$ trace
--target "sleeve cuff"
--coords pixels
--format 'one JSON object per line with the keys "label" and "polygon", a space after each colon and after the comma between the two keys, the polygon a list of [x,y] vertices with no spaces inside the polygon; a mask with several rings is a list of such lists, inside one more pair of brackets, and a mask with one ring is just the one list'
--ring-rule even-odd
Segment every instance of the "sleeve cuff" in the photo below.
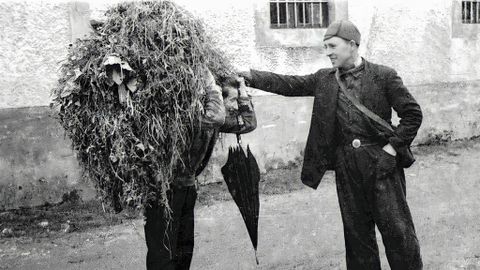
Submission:
{"label": "sleeve cuff", "polygon": [[388,143],[398,152],[400,148],[402,148],[404,145],[404,141],[401,139],[395,136],[391,136],[393,137],[388,138]]}

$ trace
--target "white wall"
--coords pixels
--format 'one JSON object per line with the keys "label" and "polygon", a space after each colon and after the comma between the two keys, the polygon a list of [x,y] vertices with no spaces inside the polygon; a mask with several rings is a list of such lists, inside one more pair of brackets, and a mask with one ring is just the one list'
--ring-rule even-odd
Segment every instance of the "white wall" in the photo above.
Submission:
{"label": "white wall", "polygon": [[[50,91],[55,85],[60,62],[66,55],[68,43],[86,31],[88,17],[100,19],[107,6],[120,1],[89,1],[90,9],[85,10],[83,4],[56,1],[20,2],[0,2],[0,117],[3,121],[0,127],[0,142],[5,149],[0,155],[0,166],[10,169],[0,174],[0,199],[11,198],[3,205],[27,205],[50,199],[69,189],[80,185],[79,173],[73,153],[67,148],[68,142],[57,139],[60,128],[53,120],[48,121],[48,109],[37,106],[48,106]],[[477,62],[480,57],[480,27],[472,26],[466,27],[458,23],[458,14],[452,14],[460,0],[331,0],[335,5],[335,13],[346,15],[358,26],[362,34],[361,53],[369,60],[394,67],[422,106],[424,121],[416,142],[426,142],[439,136],[454,139],[480,136],[480,66]],[[205,19],[207,29],[214,41],[239,70],[254,68],[288,74],[306,74],[331,65],[323,53],[322,44],[314,45],[320,38],[312,35],[311,47],[266,46],[258,39],[258,14],[264,14],[268,0],[231,0],[215,1],[175,0],[197,16]],[[300,162],[307,134],[312,103],[310,98],[285,98],[257,92],[254,98],[258,119],[258,130],[244,136],[244,141],[251,145],[262,170]],[[228,135],[224,145],[219,144],[201,181],[214,181],[221,178],[219,167],[225,162],[226,148],[236,140]],[[61,167],[57,167],[59,158],[66,160]],[[27,193],[38,197],[24,197]],[[18,109],[22,107],[37,107],[30,109]],[[39,124],[44,132],[38,133]],[[20,193],[18,185],[25,187]],[[19,164],[27,164],[24,170]],[[53,174],[52,166],[58,169]],[[54,185],[62,187],[54,190]]]}
{"label": "white wall", "polygon": [[451,38],[456,34],[452,32],[453,18],[458,18],[458,14],[451,13],[460,11],[452,9],[455,1],[443,0],[416,1],[412,0],[393,0],[389,1],[373,0],[365,0],[363,1],[349,1],[349,16],[352,21],[357,24],[363,36],[362,51],[367,58],[375,62],[385,64],[393,67],[400,73],[407,84],[414,85],[429,83],[448,82],[480,79],[480,67],[477,63],[480,56],[480,42],[478,38],[480,31],[474,36],[467,36],[463,38]]}
{"label": "white wall", "polygon": [[50,90],[56,84],[59,63],[65,55],[70,35],[70,23],[67,3],[62,3],[33,1],[31,2],[0,2],[0,108],[11,108],[48,105]]}
{"label": "white wall", "polygon": [[[369,60],[389,65],[397,69],[408,85],[415,85],[429,83],[475,80],[479,78],[480,68],[476,60],[480,58],[480,42],[478,38],[480,31],[470,33],[466,38],[451,38],[459,31],[452,32],[454,5],[459,0],[430,0],[426,1],[400,0],[332,0],[331,4],[335,6],[333,18],[344,18],[348,13],[348,18],[357,24],[362,33],[362,42],[361,51]],[[71,4],[59,1],[37,1],[31,2],[0,2],[0,24],[4,30],[0,32],[0,71],[3,75],[0,79],[0,108],[10,108],[48,105],[50,89],[56,84],[59,62],[65,57],[67,46],[71,41],[72,36],[78,36],[84,29],[89,14],[83,14],[83,22],[81,11],[70,12]],[[264,27],[268,17],[268,0],[222,1],[209,0],[203,1],[175,0],[205,21],[208,30],[217,44],[240,70],[250,68],[265,69],[281,73],[298,74],[310,73],[321,67],[329,67],[329,62],[322,52],[321,42],[316,46],[310,46],[322,39],[317,36],[323,31],[308,33],[314,42],[306,42],[307,46],[264,46],[266,42],[259,40],[258,29]],[[92,18],[100,18],[106,7],[119,1],[90,1],[83,1],[89,4]],[[264,22],[258,19],[259,13],[266,17]]]}

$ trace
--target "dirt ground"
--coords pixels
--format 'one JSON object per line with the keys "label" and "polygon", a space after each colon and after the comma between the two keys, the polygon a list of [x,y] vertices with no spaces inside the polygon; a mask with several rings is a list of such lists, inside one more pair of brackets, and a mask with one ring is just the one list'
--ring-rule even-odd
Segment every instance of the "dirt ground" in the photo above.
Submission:
{"label": "dirt ground", "polygon": [[[223,184],[215,184],[202,187],[196,210],[195,250],[191,269],[345,269],[345,257],[342,226],[335,189],[333,174],[328,174],[317,190],[306,189],[299,182],[299,167],[268,172],[263,176],[259,228],[258,267],[255,263],[254,253],[242,219]],[[61,205],[0,213],[0,231],[10,227],[13,236],[0,238],[0,269],[144,269],[146,249],[144,241],[142,219],[132,217],[132,213],[105,214],[98,203],[73,203],[68,201]],[[413,167],[406,170],[407,180],[407,194],[422,251],[426,270],[460,269],[480,269],[480,177],[478,173],[480,162],[480,140],[475,140],[436,146],[416,147],[417,161]],[[383,250],[381,250],[383,269],[389,269]],[[71,225],[71,232],[64,232],[68,219]],[[380,248],[382,248],[381,237],[377,234]]]}

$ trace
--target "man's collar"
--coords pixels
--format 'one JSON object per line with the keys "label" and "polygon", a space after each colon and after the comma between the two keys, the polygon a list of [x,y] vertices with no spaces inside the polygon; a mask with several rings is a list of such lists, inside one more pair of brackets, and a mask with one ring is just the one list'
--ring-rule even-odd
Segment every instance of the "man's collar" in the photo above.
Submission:
{"label": "man's collar", "polygon": [[360,74],[360,73],[364,68],[364,62],[362,58],[360,57],[358,57],[354,64],[354,67],[347,70],[345,70],[339,69],[340,75],[348,74],[352,74],[353,76],[357,78]]}
{"label": "man's collar", "polygon": [[331,69],[330,73],[334,73],[338,70],[340,71],[341,74],[347,73],[347,72],[355,70],[359,67],[362,66],[360,69],[362,69],[365,64],[365,60],[366,61],[363,57],[359,56],[358,57],[354,63],[354,67],[346,71],[339,70],[340,69],[336,68],[332,68],[332,71]]}
{"label": "man's collar", "polygon": [[[361,64],[362,66],[363,61],[361,60],[364,59],[360,56],[358,56],[354,61],[353,67],[347,69],[343,69],[344,72],[348,72],[348,71],[357,69]],[[341,71],[343,70],[341,69],[340,69]]]}
{"label": "man's collar", "polygon": [[358,56],[354,63],[354,66],[357,67],[361,65],[363,61],[363,58],[360,56]]}

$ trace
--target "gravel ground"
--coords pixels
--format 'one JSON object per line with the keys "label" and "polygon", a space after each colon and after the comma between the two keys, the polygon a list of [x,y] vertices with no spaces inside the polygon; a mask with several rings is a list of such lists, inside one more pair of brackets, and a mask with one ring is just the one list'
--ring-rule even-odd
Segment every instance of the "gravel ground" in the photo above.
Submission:
{"label": "gravel ground", "polygon": [[[256,265],[253,250],[241,217],[222,183],[202,187],[196,211],[196,246],[191,269],[345,269],[343,234],[333,175],[329,173],[317,190],[306,189],[299,182],[299,168],[288,168],[269,172],[263,176],[261,202],[258,254],[260,265]],[[142,220],[131,213],[104,214],[98,203],[83,203],[76,206],[67,203],[57,206],[0,213],[0,229],[11,228],[14,236],[0,238],[0,269],[144,269],[146,249],[144,241]],[[450,269],[480,269],[480,178],[478,171],[480,160],[480,142],[476,140],[437,146],[427,146],[416,148],[417,162],[407,171],[407,195],[421,246],[425,269],[437,270]],[[64,233],[67,219],[76,227]],[[381,253],[383,269],[389,269],[382,249]],[[45,227],[38,224],[43,221],[50,221]],[[384,247],[379,236],[379,246]]]}

